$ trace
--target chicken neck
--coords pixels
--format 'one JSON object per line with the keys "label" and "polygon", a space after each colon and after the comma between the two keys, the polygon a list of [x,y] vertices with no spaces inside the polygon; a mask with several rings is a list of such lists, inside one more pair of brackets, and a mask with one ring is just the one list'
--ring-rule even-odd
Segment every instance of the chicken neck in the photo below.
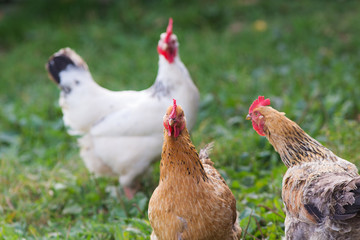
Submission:
{"label": "chicken neck", "polygon": [[274,147],[279,154],[282,160],[287,167],[291,167],[306,162],[326,161],[330,161],[334,162],[338,160],[338,157],[332,152],[317,141],[311,137],[294,122],[282,115],[275,121],[271,121],[277,124],[267,124],[267,133],[266,135],[269,141]]}
{"label": "chicken neck", "polygon": [[198,183],[201,181],[206,181],[207,177],[202,164],[199,158],[199,156],[194,146],[191,142],[189,134],[186,128],[181,131],[178,137],[170,136],[165,132],[164,137],[164,141],[161,161],[160,166],[160,181],[165,181],[169,179],[178,178],[191,178]]}

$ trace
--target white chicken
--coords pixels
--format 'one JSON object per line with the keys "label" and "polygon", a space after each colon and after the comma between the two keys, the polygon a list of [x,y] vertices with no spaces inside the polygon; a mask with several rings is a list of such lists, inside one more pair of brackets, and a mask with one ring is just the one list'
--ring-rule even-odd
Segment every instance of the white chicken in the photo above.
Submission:
{"label": "white chicken", "polygon": [[172,33],[172,19],[170,18],[166,33],[162,33],[158,44],[159,62],[158,74],[154,83],[150,88],[140,91],[110,91],[98,85],[93,79],[86,64],[81,57],[69,48],[61,49],[51,57],[46,65],[50,78],[56,82],[61,90],[59,103],[62,109],[64,123],[69,129],[69,134],[82,136],[77,140],[80,147],[80,155],[89,171],[98,176],[118,176],[127,197],[132,199],[137,189],[133,186],[137,179],[148,167],[154,161],[160,159],[163,139],[162,117],[172,99],[176,98],[189,118],[187,120],[190,129],[195,125],[198,108],[199,93],[178,53],[178,43],[176,35]]}

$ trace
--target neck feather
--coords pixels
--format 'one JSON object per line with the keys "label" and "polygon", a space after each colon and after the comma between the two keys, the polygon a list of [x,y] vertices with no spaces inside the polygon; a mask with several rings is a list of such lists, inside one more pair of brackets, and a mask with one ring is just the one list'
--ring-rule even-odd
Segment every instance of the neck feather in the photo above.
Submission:
{"label": "neck feather", "polygon": [[332,152],[317,141],[311,137],[304,131],[294,122],[284,116],[281,116],[282,119],[277,121],[277,125],[273,128],[267,127],[266,135],[270,143],[274,146],[275,150],[279,153],[282,160],[287,167],[291,167],[306,162],[326,161],[330,161],[334,162],[338,160],[338,157]]}
{"label": "neck feather", "polygon": [[161,160],[160,167],[160,181],[164,181],[168,179],[181,178],[188,177],[193,178],[195,182],[203,181],[207,181],[207,176],[205,172],[196,150],[190,139],[189,133],[185,127],[181,132],[177,138],[168,135],[165,130],[164,136],[164,140]]}

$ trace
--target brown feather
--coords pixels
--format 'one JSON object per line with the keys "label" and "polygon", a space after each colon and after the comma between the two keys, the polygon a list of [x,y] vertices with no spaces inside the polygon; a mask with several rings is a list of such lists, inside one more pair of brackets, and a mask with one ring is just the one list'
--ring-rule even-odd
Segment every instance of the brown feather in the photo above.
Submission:
{"label": "brown feather", "polygon": [[149,219],[153,230],[152,239],[205,239],[240,239],[241,231],[237,221],[236,200],[224,180],[212,165],[207,153],[202,155],[203,159],[200,159],[198,154],[190,139],[189,133],[185,127],[177,138],[169,136],[165,130],[161,163],[160,164],[160,178],[159,185],[155,190],[149,202]]}
{"label": "brown feather", "polygon": [[255,109],[263,116],[264,122],[264,131],[269,141],[280,155],[281,159],[288,168],[283,180],[282,196],[286,211],[285,230],[287,239],[360,239],[360,192],[358,188],[360,187],[360,178],[356,166],[349,162],[337,156],[303,131],[298,125],[273,108],[268,106]]}

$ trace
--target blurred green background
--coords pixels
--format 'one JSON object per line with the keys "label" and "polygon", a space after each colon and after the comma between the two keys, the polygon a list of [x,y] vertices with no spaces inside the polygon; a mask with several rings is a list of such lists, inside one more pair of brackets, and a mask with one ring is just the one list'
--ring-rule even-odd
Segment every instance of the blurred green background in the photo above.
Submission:
{"label": "blurred green background", "polygon": [[249,106],[258,95],[269,97],[273,106],[301,125],[303,129],[337,154],[360,167],[360,155],[358,151],[360,144],[360,3],[356,1],[332,1],[228,0],[220,1],[202,0],[198,1],[182,0],[145,1],[83,0],[32,1],[8,0],[0,3],[0,239],[147,239],[151,231],[147,216],[147,203],[158,181],[158,162],[143,181],[143,188],[131,202],[115,192],[118,187],[117,179],[95,178],[89,174],[79,156],[75,138],[66,133],[58,103],[59,90],[48,78],[44,66],[49,56],[63,47],[70,46],[87,62],[95,80],[104,87],[114,90],[134,89],[139,90],[149,87],[156,77],[158,57],[156,48],[160,33],[165,31],[169,16],[174,18],[174,30],[180,42],[180,55],[201,93],[201,104],[197,124],[192,132],[193,143],[199,148],[214,140],[216,145],[211,158],[235,194],[245,239],[280,239],[283,234],[284,216],[281,199],[281,179],[286,170],[278,156],[266,139],[257,135],[245,118]]}

